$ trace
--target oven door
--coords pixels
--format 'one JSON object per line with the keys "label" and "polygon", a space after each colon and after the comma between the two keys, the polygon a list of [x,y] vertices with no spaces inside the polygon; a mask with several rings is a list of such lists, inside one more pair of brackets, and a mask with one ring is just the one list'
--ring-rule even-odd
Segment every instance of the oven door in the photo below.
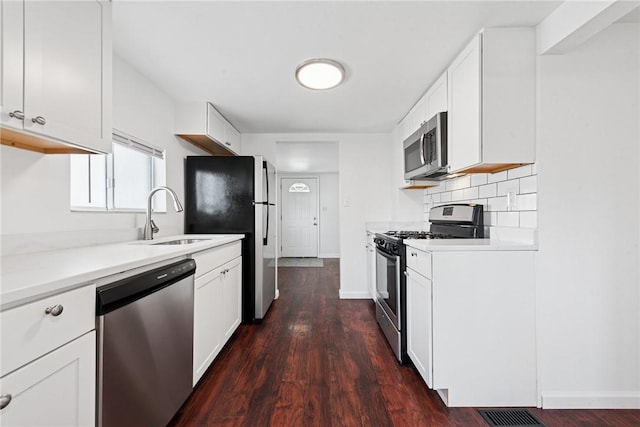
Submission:
{"label": "oven door", "polygon": [[399,314],[401,309],[400,304],[400,257],[395,255],[389,254],[376,247],[376,291],[378,301],[393,323],[399,332],[400,328]]}

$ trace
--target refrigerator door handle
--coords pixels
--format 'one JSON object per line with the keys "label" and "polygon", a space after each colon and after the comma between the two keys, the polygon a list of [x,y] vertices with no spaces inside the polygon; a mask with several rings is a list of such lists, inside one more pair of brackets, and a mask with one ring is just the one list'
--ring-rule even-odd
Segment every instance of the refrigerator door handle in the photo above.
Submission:
{"label": "refrigerator door handle", "polygon": [[266,161],[263,161],[263,167],[264,175],[266,186],[266,199],[264,203],[267,207],[267,216],[266,221],[265,234],[263,238],[263,245],[266,246],[268,245],[269,225],[270,221],[269,214],[269,204],[270,200],[269,187],[269,179],[267,163]]}
{"label": "refrigerator door handle", "polygon": [[266,201],[268,205],[270,201],[269,186],[269,178],[268,173],[267,162],[265,161],[263,161],[263,170],[265,175],[266,189]]}
{"label": "refrigerator door handle", "polygon": [[269,206],[270,205],[266,204],[267,208],[267,216],[266,221],[265,234],[263,238],[263,245],[266,246],[268,245],[269,225],[270,220],[269,215],[269,210],[270,212]]}

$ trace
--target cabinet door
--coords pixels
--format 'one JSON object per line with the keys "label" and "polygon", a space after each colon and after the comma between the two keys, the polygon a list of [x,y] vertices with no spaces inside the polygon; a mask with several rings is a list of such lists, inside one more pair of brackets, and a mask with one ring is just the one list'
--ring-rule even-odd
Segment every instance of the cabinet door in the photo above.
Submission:
{"label": "cabinet door", "polygon": [[7,406],[0,411],[0,425],[9,426],[95,426],[95,398],[96,350],[95,332],[92,331],[75,340],[13,372],[0,380],[0,395],[11,395],[11,400]]}
{"label": "cabinet door", "polygon": [[221,303],[222,305],[222,314],[221,325],[223,333],[223,344],[227,342],[239,325],[241,321],[241,302],[242,274],[241,267],[243,259],[239,257],[223,266]]}
{"label": "cabinet door", "polygon": [[77,145],[109,152],[111,142],[103,140],[103,13],[108,13],[110,5],[95,1],[71,2],[37,2],[25,1],[24,6],[24,104],[25,114],[24,129]]}
{"label": "cabinet door", "polygon": [[432,290],[431,281],[411,270],[407,268],[407,334],[408,338],[407,347],[407,352],[412,361],[429,388],[433,388],[433,364],[432,341]]}
{"label": "cabinet door", "polygon": [[375,302],[376,299],[376,287],[375,280],[376,276],[375,265],[375,245],[373,242],[373,234],[367,233],[368,242],[366,246],[367,272],[367,281],[369,290],[371,297]]}
{"label": "cabinet door", "polygon": [[214,108],[212,104],[207,103],[207,135],[211,138],[220,143],[223,143],[225,139],[225,121],[218,111]]}
{"label": "cabinet door", "polygon": [[14,128],[23,129],[23,120],[19,117],[24,113],[23,96],[23,8],[22,2],[3,0],[0,9],[2,28],[1,34],[2,40],[2,51],[0,91],[0,124]]}
{"label": "cabinet door", "polygon": [[411,128],[408,136],[412,133],[419,129],[421,125],[427,121],[426,98],[423,96],[416,104],[412,109],[410,113]]}
{"label": "cabinet door", "polygon": [[446,112],[448,109],[448,103],[447,99],[448,95],[447,86],[447,73],[445,72],[429,89],[426,95],[426,110],[427,118],[429,119],[439,112]]}
{"label": "cabinet door", "polygon": [[240,154],[240,133],[229,123],[225,121],[225,135],[224,144],[226,148],[232,151],[236,154]]}
{"label": "cabinet door", "polygon": [[222,268],[218,268],[198,278],[194,282],[194,342],[193,385],[195,385],[212,362],[220,350],[222,345],[220,321],[221,316],[220,312],[222,308],[221,299],[221,276]]}
{"label": "cabinet door", "polygon": [[481,162],[481,45],[482,35],[480,34],[470,43],[454,61],[448,70],[448,151],[450,172],[454,173],[465,169]]}

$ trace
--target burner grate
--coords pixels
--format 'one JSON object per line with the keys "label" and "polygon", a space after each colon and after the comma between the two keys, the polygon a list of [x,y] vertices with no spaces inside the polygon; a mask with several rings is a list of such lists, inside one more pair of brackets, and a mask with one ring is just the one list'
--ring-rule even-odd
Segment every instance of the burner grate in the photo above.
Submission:
{"label": "burner grate", "polygon": [[526,409],[500,408],[498,409],[482,409],[478,411],[488,424],[489,426],[512,427],[535,426],[539,426],[546,427],[538,420]]}

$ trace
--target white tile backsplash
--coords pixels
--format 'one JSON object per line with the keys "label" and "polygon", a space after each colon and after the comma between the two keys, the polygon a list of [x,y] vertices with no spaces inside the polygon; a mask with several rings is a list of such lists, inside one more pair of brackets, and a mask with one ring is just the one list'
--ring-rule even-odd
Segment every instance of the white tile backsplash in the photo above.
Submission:
{"label": "white tile backsplash", "polygon": [[497,184],[497,196],[503,196],[508,194],[508,192],[513,192],[517,194],[519,193],[519,179],[513,179],[515,180],[504,181]]}
{"label": "white tile backsplash", "polygon": [[505,196],[499,196],[501,197],[487,198],[488,202],[486,207],[485,205],[485,209],[489,211],[499,212],[502,211],[507,211],[507,197]]}
{"label": "white tile backsplash", "polygon": [[455,190],[451,192],[451,200],[454,201],[461,201],[465,200],[464,193],[465,190],[459,189],[460,190]]}
{"label": "white tile backsplash", "polygon": [[[437,186],[425,190],[424,195],[425,222],[428,221],[428,214],[431,207],[453,202],[460,203],[475,203],[484,205],[484,218],[485,226],[490,228],[489,232],[492,236],[491,229],[498,226],[500,229],[519,228],[533,229],[537,228],[537,166],[532,164],[493,174],[477,174],[463,176],[444,181]],[[508,209],[507,202],[507,196],[508,192],[513,192],[517,195],[515,205]],[[428,222],[425,227],[429,226]]]}
{"label": "white tile backsplash", "polygon": [[488,183],[492,183],[507,180],[507,171],[491,174],[488,174],[487,179],[488,177]]}
{"label": "white tile backsplash", "polygon": [[537,175],[533,175],[531,176],[525,177],[520,179],[520,194],[535,193],[537,192]]}
{"label": "white tile backsplash", "polygon": [[505,227],[519,227],[519,217],[520,217],[518,212],[497,212],[497,216],[498,226]]}
{"label": "white tile backsplash", "polygon": [[532,193],[530,194],[518,195],[517,197],[516,206],[517,210],[522,211],[537,211],[537,193]]}
{"label": "white tile backsplash", "polygon": [[532,173],[532,169],[531,165],[528,165],[512,169],[507,171],[508,175],[507,175],[509,180],[519,178],[525,176],[530,176]]}
{"label": "white tile backsplash", "polygon": [[487,174],[473,174],[475,175],[471,175],[471,186],[473,187],[482,185],[487,184],[488,180]]}
{"label": "white tile backsplash", "polygon": [[520,227],[525,228],[537,228],[537,211],[531,211],[527,212],[520,212]]}
{"label": "white tile backsplash", "polygon": [[479,189],[479,197],[495,197],[497,194],[497,184],[493,183],[494,184],[489,184],[480,186]]}
{"label": "white tile backsplash", "polygon": [[472,199],[477,199],[479,196],[478,186],[475,187],[471,187],[463,190],[463,199],[467,200]]}

